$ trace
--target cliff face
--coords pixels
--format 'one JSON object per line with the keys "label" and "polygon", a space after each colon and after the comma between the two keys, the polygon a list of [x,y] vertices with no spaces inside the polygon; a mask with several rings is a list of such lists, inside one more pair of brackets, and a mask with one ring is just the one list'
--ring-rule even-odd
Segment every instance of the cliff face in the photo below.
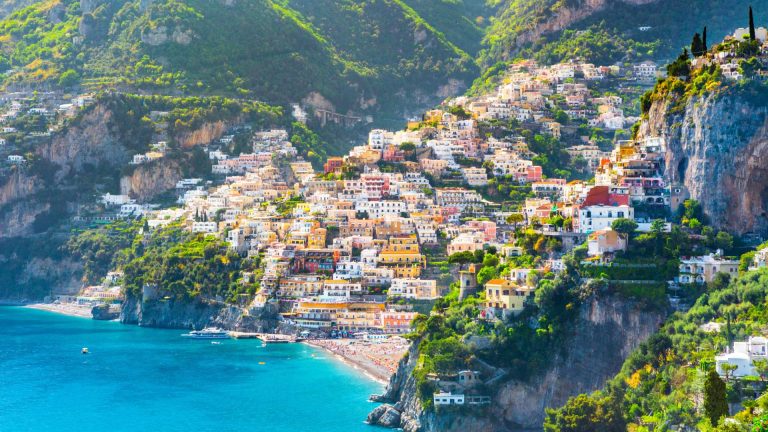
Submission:
{"label": "cliff face", "polygon": [[768,107],[752,101],[735,90],[728,90],[722,93],[691,97],[682,109],[675,109],[676,98],[659,99],[652,106],[647,120],[642,123],[637,137],[663,137],[666,143],[665,172],[668,179],[685,187],[692,198],[701,202],[703,210],[714,226],[739,234],[753,232],[768,235],[768,141]]}
{"label": "cliff face", "polygon": [[188,329],[193,328],[199,329],[208,326],[216,326],[224,329],[261,332],[271,332],[280,326],[280,318],[277,308],[270,305],[260,308],[252,308],[248,310],[235,306],[214,302],[201,300],[190,302],[171,299],[167,300],[138,298],[129,296],[124,303],[120,318],[122,323],[151,327]]}
{"label": "cliff face", "polygon": [[30,233],[32,225],[38,215],[46,211],[50,208],[46,203],[42,203],[30,201],[25,198],[37,192],[43,187],[43,183],[35,177],[26,175],[18,169],[10,176],[0,188],[0,238],[13,236],[26,235]]}
{"label": "cliff face", "polygon": [[393,403],[395,408],[401,411],[401,426],[406,432],[427,431],[456,432],[470,430],[479,432],[541,430],[546,408],[555,408],[563,405],[569,397],[599,389],[619,371],[626,357],[642,342],[653,334],[663,321],[664,314],[660,312],[649,312],[636,305],[615,297],[594,298],[583,305],[568,337],[564,355],[553,353],[554,358],[552,367],[542,375],[525,382],[511,380],[497,386],[492,398],[492,405],[482,414],[474,414],[470,411],[455,412],[446,410],[424,411],[416,396],[415,381],[412,374],[417,362],[415,349],[402,361],[398,370],[391,380],[383,400]]}
{"label": "cliff face", "polygon": [[[203,124],[198,128],[194,130],[178,134],[175,138],[176,140],[182,148],[190,148],[198,145],[207,144],[219,138],[224,134],[228,127],[228,123],[221,121],[217,121],[215,122],[208,122]],[[232,123],[237,123],[240,121],[234,119]]]}
{"label": "cliff face", "polygon": [[[576,1],[566,2],[555,11],[555,13],[532,24],[529,28],[514,35],[514,41],[510,41],[510,52],[500,53],[504,59],[508,59],[514,56],[518,49],[524,46],[540,39],[544,35],[561,31],[568,28],[573,24],[578,22],[592,15],[605,9],[613,3],[623,3],[633,5],[642,5],[654,3],[661,0],[578,0]],[[519,10],[512,10],[508,13],[519,13]],[[514,2],[510,5],[506,6],[511,8],[516,6]],[[551,4],[555,2],[548,2]]]}
{"label": "cliff face", "polygon": [[183,170],[181,164],[178,160],[167,158],[162,159],[146,164],[140,165],[135,168],[131,175],[122,177],[120,183],[121,194],[129,195],[141,202],[145,202],[171,189],[175,188],[176,183],[183,178]]}
{"label": "cliff face", "polygon": [[127,164],[130,154],[122,142],[122,137],[117,133],[113,118],[114,113],[102,104],[97,104],[82,116],[80,120],[59,134],[54,135],[49,143],[40,147],[37,151],[38,155],[60,167],[57,173],[57,179],[62,179],[72,173],[78,173],[88,166],[97,166],[106,164],[117,167]]}

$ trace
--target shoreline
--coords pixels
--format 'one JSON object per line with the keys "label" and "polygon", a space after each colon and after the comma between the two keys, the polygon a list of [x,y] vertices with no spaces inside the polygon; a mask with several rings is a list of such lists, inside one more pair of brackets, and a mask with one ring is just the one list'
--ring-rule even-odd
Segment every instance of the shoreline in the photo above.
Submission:
{"label": "shoreline", "polygon": [[330,348],[316,342],[309,340],[301,342],[311,346],[320,349],[336,358],[339,361],[352,368],[362,372],[365,375],[380,384],[387,385],[391,376],[390,372],[385,368],[366,361],[361,358],[340,352],[335,351]]}
{"label": "shoreline", "polygon": [[[351,341],[313,340],[306,340],[301,343],[303,343],[323,351],[331,355],[337,360],[352,368],[361,372],[369,378],[385,386],[388,384],[393,372],[383,365],[374,363],[371,359],[359,354],[349,352],[341,348],[349,345]],[[38,303],[20,303],[11,305],[6,303],[5,305],[14,306],[54,313],[61,315],[92,320],[91,307],[68,304]]]}
{"label": "shoreline", "polygon": [[400,360],[409,348],[409,343],[401,338],[392,338],[381,342],[372,342],[364,340],[350,339],[321,339],[304,341],[304,343],[323,350],[333,355],[338,359],[354,368],[362,371],[381,384],[387,385],[396,371]]}
{"label": "shoreline", "polygon": [[38,303],[21,304],[22,307],[32,309],[50,312],[73,317],[92,319],[91,306],[80,306],[68,304]]}

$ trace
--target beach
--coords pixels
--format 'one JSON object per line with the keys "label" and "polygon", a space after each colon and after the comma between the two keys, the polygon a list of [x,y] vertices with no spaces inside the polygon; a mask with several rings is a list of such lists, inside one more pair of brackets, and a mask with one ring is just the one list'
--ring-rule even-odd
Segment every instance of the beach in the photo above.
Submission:
{"label": "beach", "polygon": [[400,360],[409,349],[409,342],[401,337],[393,337],[380,341],[375,341],[352,339],[318,339],[305,341],[307,344],[327,350],[348,364],[362,370],[380,382],[387,383],[396,370]]}
{"label": "beach", "polygon": [[47,311],[65,315],[92,319],[92,314],[91,312],[92,306],[82,305],[78,305],[70,303],[35,303],[23,305],[27,308]]}

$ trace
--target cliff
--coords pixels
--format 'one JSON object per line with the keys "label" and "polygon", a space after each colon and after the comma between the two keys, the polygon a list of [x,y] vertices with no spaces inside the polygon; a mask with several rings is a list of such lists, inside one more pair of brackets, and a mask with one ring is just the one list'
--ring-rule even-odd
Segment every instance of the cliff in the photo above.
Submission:
{"label": "cliff", "polygon": [[[486,41],[492,41],[489,54],[494,61],[511,59],[522,47],[537,41],[545,35],[555,33],[569,28],[576,23],[608,8],[611,4],[620,3],[632,5],[644,5],[658,2],[661,0],[579,0],[563,2],[533,0],[522,3],[518,1],[508,2],[486,37]],[[510,27],[520,29],[516,31],[510,31]]]}
{"label": "cliff", "polygon": [[686,100],[674,94],[656,100],[652,105],[647,118],[642,122],[638,135],[639,140],[648,137],[664,137],[666,144],[665,175],[674,184],[684,185],[692,199],[698,200],[712,225],[739,234],[751,232],[768,235],[768,109],[761,99],[734,86],[720,91],[692,96]]}
{"label": "cliff", "polygon": [[130,175],[123,176],[120,181],[120,194],[129,195],[140,202],[146,202],[163,193],[174,188],[177,182],[183,178],[183,170],[182,163],[178,160],[166,157],[153,162],[137,166]]}
{"label": "cliff", "polygon": [[36,152],[39,156],[59,167],[56,176],[60,180],[71,174],[76,174],[87,168],[97,167],[105,164],[110,166],[117,167],[127,164],[130,154],[125,142],[126,137],[122,136],[113,111],[105,104],[98,103],[85,111],[79,118],[61,132],[53,136],[49,143],[40,147]]}
{"label": "cliff", "polygon": [[141,298],[129,296],[123,304],[120,319],[121,323],[152,327],[188,329],[193,328],[199,329],[208,326],[216,326],[224,329],[259,332],[271,332],[280,326],[280,318],[277,307],[270,305],[260,308],[245,309],[237,306],[212,301],[202,300],[187,301],[171,299]]}
{"label": "cliff", "polygon": [[[594,297],[582,305],[578,317],[566,339],[563,354],[553,353],[554,359],[551,367],[547,371],[524,382],[513,380],[494,385],[491,407],[483,409],[464,408],[460,411],[438,409],[424,410],[416,395],[415,380],[412,374],[418,360],[415,346],[401,362],[397,372],[391,379],[386,392],[381,399],[392,404],[401,415],[400,426],[407,432],[426,431],[456,432],[470,430],[479,432],[541,430],[546,408],[561,407],[569,397],[599,389],[619,371],[626,357],[641,343],[656,331],[664,319],[664,313],[657,311],[647,311],[638,305],[617,297]],[[369,421],[375,422],[376,414],[380,414],[392,405],[388,405],[373,414]]]}

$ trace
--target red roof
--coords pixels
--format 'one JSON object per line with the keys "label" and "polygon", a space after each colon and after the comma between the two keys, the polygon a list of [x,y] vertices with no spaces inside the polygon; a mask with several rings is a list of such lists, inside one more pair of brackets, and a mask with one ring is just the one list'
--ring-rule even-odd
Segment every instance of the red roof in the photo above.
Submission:
{"label": "red roof", "polygon": [[585,207],[595,205],[610,205],[614,206],[623,205],[629,205],[629,196],[622,194],[611,194],[608,186],[596,186],[590,189],[584,202],[581,207]]}

